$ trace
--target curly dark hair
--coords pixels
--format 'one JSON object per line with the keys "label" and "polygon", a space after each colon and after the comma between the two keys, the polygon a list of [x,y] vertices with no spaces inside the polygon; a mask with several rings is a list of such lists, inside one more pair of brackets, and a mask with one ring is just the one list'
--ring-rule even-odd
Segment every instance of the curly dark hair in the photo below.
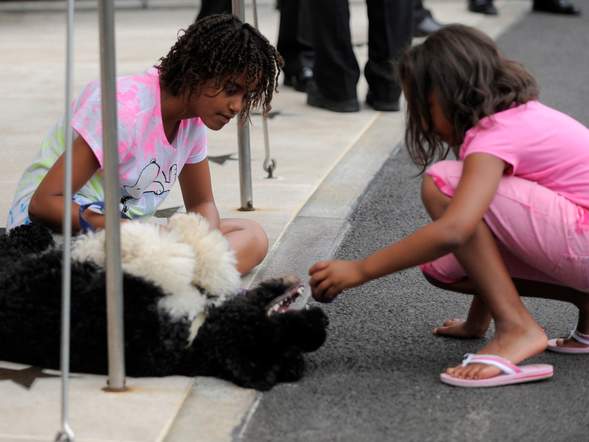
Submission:
{"label": "curly dark hair", "polygon": [[[539,93],[536,80],[521,64],[503,57],[492,39],[476,29],[462,25],[449,25],[432,34],[421,44],[406,50],[399,63],[399,75],[407,102],[407,121],[405,140],[411,159],[424,170],[437,159],[445,159],[451,150],[457,155],[467,131],[485,117],[537,98]],[[452,145],[446,145],[434,132],[430,100],[434,92],[446,117],[453,127]]]}
{"label": "curly dark hair", "polygon": [[225,83],[245,74],[246,100],[240,114],[240,121],[247,121],[251,109],[261,105],[264,113],[268,112],[273,95],[277,88],[277,80],[283,64],[282,57],[263,35],[250,25],[231,15],[217,13],[197,20],[185,30],[180,31],[180,36],[167,55],[160,59],[160,64],[155,67],[159,70],[160,79],[171,94],[176,96],[186,93],[194,93],[205,81],[214,80],[219,88]]}

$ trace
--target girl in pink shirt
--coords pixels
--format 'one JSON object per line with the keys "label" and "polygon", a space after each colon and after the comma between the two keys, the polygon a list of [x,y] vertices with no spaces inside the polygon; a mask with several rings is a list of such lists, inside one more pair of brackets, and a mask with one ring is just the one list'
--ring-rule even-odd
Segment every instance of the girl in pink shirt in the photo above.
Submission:
{"label": "girl in pink shirt", "polygon": [[[544,379],[552,376],[552,366],[545,364],[516,365],[548,349],[565,353],[589,353],[589,130],[579,122],[537,101],[538,91],[535,79],[519,64],[504,58],[489,37],[469,27],[453,24],[433,34],[422,44],[407,50],[400,63],[399,72],[408,104],[406,142],[411,157],[425,174],[422,185],[422,200],[433,221],[402,240],[358,261],[327,261],[316,263],[310,270],[314,299],[329,303],[344,289],[417,265],[432,284],[448,290],[475,295],[466,320],[449,320],[433,331],[437,335],[466,338],[484,336],[491,320],[495,321],[495,337],[475,354],[469,354],[461,365],[447,369],[441,376],[442,381],[455,386],[478,387],[502,385]],[[520,296],[533,296],[570,302],[579,308],[579,322],[570,338],[549,340],[521,301]],[[459,160],[444,160],[451,151]]]}
{"label": "girl in pink shirt", "polygon": [[[187,212],[197,212],[223,233],[236,253],[238,271],[246,273],[261,261],[267,253],[267,237],[261,226],[250,220],[220,218],[213,196],[207,154],[206,128],[219,131],[236,115],[242,121],[247,120],[251,109],[261,105],[264,112],[268,111],[282,63],[280,55],[258,31],[230,15],[213,15],[197,21],[185,30],[166,56],[162,57],[158,65],[142,74],[117,78],[118,146],[122,218],[135,219],[152,215],[175,183],[179,182]],[[73,199],[72,226],[77,230],[102,228],[104,224],[102,209],[104,200],[103,171],[103,156],[100,85],[94,81],[86,87],[72,105],[73,149]],[[8,218],[7,227],[11,228],[34,221],[39,221],[58,231],[62,229],[65,137],[63,121],[58,121],[42,144],[40,153],[21,178]]]}

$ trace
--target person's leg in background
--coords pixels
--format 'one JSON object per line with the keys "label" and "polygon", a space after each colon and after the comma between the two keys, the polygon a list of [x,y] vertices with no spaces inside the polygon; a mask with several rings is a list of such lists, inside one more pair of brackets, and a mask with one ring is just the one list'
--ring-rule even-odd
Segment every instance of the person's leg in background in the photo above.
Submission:
{"label": "person's leg in background", "polygon": [[413,37],[425,37],[442,28],[444,25],[437,21],[430,10],[425,7],[422,0],[414,0],[413,19]]}
{"label": "person's leg in background", "polygon": [[[566,15],[580,15],[582,11],[569,0],[533,0],[532,10],[535,12],[542,12]],[[472,12],[480,13],[488,15],[497,15],[498,11],[494,5],[492,0],[468,0],[468,10]]]}
{"label": "person's leg in background", "polygon": [[479,13],[487,15],[497,15],[498,11],[493,3],[493,0],[468,0],[468,10],[472,12]]}
{"label": "person's leg in background", "polygon": [[315,62],[313,80],[307,86],[307,104],[337,112],[354,112],[359,111],[356,86],[360,73],[359,67],[353,50],[351,38],[349,5],[347,0],[311,0],[309,4],[310,16],[312,25],[313,45],[315,52]]}
{"label": "person's leg in background", "polygon": [[308,0],[281,0],[279,33],[277,44],[277,49],[284,59],[285,63],[283,70],[284,74],[284,82],[285,86],[292,86],[296,91],[305,92],[308,81],[312,79],[313,74],[314,56],[314,52],[312,46],[312,41],[310,17],[310,13],[308,9]]}
{"label": "person's leg in background", "polygon": [[231,0],[202,0],[201,5],[200,11],[196,19],[204,18],[203,17],[215,14],[230,14],[232,11],[232,4]]}
{"label": "person's leg in background", "polygon": [[299,0],[298,20],[297,39],[302,50],[299,55],[302,66],[310,67],[311,71],[311,79],[312,77],[312,71],[314,67],[315,59],[315,52],[313,48],[313,39],[311,17],[310,3],[315,0]]}
{"label": "person's leg in background", "polygon": [[560,14],[567,15],[581,15],[581,10],[574,5],[570,0],[533,0],[533,11],[538,12],[544,12]]}
{"label": "person's leg in background", "polygon": [[398,111],[401,88],[396,73],[395,64],[404,49],[411,44],[413,21],[413,0],[366,0],[369,24],[369,59],[364,69],[364,73],[368,83],[369,89],[366,99],[366,103],[377,111]]}

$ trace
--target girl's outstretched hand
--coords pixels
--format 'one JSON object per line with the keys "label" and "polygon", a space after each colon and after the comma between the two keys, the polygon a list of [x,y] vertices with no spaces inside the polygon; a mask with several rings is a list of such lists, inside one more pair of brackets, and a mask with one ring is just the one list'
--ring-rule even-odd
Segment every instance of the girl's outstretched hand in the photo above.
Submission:
{"label": "girl's outstretched hand", "polygon": [[352,261],[334,260],[332,261],[323,261],[315,263],[309,270],[310,279],[309,283],[311,287],[313,297],[316,301],[326,303],[331,302],[345,289],[357,286],[364,282],[363,274],[359,261]]}

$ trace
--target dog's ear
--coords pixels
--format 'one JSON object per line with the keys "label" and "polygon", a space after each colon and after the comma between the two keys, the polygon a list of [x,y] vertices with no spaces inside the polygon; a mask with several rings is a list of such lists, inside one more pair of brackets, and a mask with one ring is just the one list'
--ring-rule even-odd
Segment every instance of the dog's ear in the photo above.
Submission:
{"label": "dog's ear", "polygon": [[51,232],[46,226],[38,223],[32,223],[34,224],[22,225],[14,228],[7,233],[0,235],[0,262],[7,263],[11,262],[23,256],[34,253],[40,253],[55,245]]}
{"label": "dog's ear", "polygon": [[312,307],[298,311],[290,311],[283,313],[272,315],[268,318],[274,324],[281,341],[280,345],[284,347],[292,346],[298,348],[304,352],[310,352],[315,351],[323,345],[327,336],[328,319],[324,312],[318,307]]}
{"label": "dog's ear", "polygon": [[280,360],[280,370],[278,374],[278,378],[279,382],[294,382],[299,380],[303,376],[305,369],[305,361],[299,349],[292,349],[283,354]]}

